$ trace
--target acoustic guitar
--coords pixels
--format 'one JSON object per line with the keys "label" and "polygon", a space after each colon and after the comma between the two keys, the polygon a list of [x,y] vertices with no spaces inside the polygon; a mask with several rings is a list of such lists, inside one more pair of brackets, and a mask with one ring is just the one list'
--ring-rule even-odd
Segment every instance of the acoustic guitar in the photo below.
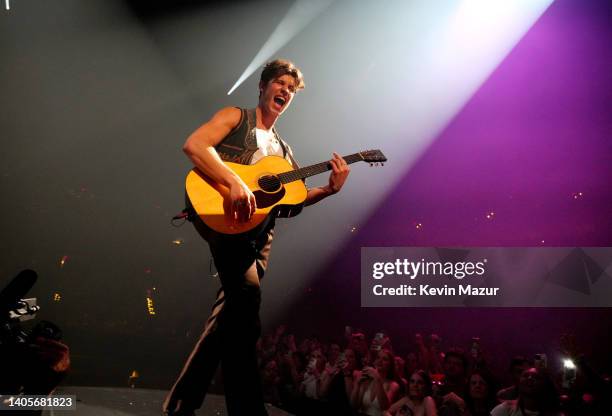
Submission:
{"label": "acoustic guitar", "polygon": [[[256,211],[248,222],[235,222],[232,216],[232,211],[229,188],[215,182],[209,178],[197,168],[192,169],[186,177],[186,189],[187,195],[195,211],[207,226],[220,233],[227,234],[238,234],[250,231],[262,224],[269,216],[280,217],[292,217],[298,214],[302,210],[307,194],[307,189],[302,179],[331,170],[331,163],[327,161],[297,169],[293,168],[287,160],[279,156],[266,156],[253,165],[245,165],[228,162],[223,162],[240,177],[255,196],[257,207]],[[348,164],[362,161],[372,164],[382,164],[387,160],[380,150],[368,150],[343,157]]]}

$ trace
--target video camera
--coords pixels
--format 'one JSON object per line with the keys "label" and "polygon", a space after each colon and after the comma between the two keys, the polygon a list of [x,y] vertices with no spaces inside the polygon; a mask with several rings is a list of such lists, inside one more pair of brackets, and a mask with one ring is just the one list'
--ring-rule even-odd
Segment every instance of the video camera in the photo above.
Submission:
{"label": "video camera", "polygon": [[8,347],[13,346],[26,345],[38,337],[41,337],[58,341],[62,338],[62,332],[57,326],[50,322],[46,321],[41,321],[36,324],[32,330],[27,331],[22,328],[21,323],[35,318],[36,313],[41,309],[37,304],[36,298],[25,298],[26,294],[33,286],[37,279],[37,273],[31,270],[27,269],[20,272],[0,293],[0,347]]}

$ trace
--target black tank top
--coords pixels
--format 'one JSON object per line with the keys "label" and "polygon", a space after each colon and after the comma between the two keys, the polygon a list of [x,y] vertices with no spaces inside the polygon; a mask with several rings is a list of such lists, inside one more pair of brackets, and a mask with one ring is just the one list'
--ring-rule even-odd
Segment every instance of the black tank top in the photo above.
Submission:
{"label": "black tank top", "polygon": [[[222,160],[229,162],[237,163],[249,165],[254,154],[258,149],[256,135],[256,114],[255,109],[241,109],[241,118],[238,124],[234,128],[215,148]],[[284,157],[288,158],[294,169],[300,168],[299,167],[293,156],[290,146],[279,136],[275,128],[273,128],[274,135],[281,145]]]}

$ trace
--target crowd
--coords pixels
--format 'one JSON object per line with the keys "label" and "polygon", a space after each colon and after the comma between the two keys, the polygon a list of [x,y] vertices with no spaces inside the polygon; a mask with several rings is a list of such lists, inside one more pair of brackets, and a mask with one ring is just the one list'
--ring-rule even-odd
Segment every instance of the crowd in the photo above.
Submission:
{"label": "crowd", "polygon": [[[487,363],[478,338],[472,339],[467,350],[456,348],[442,349],[442,339],[434,333],[426,339],[419,334],[414,337],[414,350],[403,353],[394,350],[391,338],[381,331],[369,339],[365,331],[348,328],[337,342],[323,342],[315,337],[307,337],[299,341],[281,325],[273,333],[262,336],[258,343],[258,355],[265,400],[296,415],[443,416],[554,416],[612,415],[612,394],[608,377],[597,374],[588,364],[586,358],[578,353],[570,336],[563,339],[563,355],[568,358],[561,373],[553,374],[548,370],[545,355],[537,355],[533,360],[518,355],[510,359],[509,374],[493,374]],[[501,377],[512,381],[505,386],[498,384]]]}

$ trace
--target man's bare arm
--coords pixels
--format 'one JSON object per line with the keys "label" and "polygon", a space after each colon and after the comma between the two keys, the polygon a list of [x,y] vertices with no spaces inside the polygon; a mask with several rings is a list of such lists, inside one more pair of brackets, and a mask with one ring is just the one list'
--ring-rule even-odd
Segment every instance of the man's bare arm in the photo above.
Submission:
{"label": "man's bare arm", "polygon": [[190,135],[183,146],[183,150],[195,166],[214,181],[229,188],[234,211],[232,215],[236,221],[247,221],[255,211],[256,207],[255,197],[239,176],[223,163],[215,148],[231,131],[240,121],[241,112],[238,108],[228,107],[219,111],[208,121]]}
{"label": "man's bare arm", "polygon": [[305,206],[308,206],[316,203],[323,199],[340,191],[346,180],[350,172],[350,168],[344,159],[335,152],[330,162],[332,166],[332,172],[329,179],[329,183],[324,186],[309,189],[306,197]]}
{"label": "man's bare arm", "polygon": [[229,187],[239,179],[235,173],[224,164],[216,151],[214,147],[220,143],[240,121],[240,109],[227,107],[220,110],[207,122],[201,126],[190,135],[183,146],[183,150],[193,163],[197,167],[204,173],[216,182]]}

